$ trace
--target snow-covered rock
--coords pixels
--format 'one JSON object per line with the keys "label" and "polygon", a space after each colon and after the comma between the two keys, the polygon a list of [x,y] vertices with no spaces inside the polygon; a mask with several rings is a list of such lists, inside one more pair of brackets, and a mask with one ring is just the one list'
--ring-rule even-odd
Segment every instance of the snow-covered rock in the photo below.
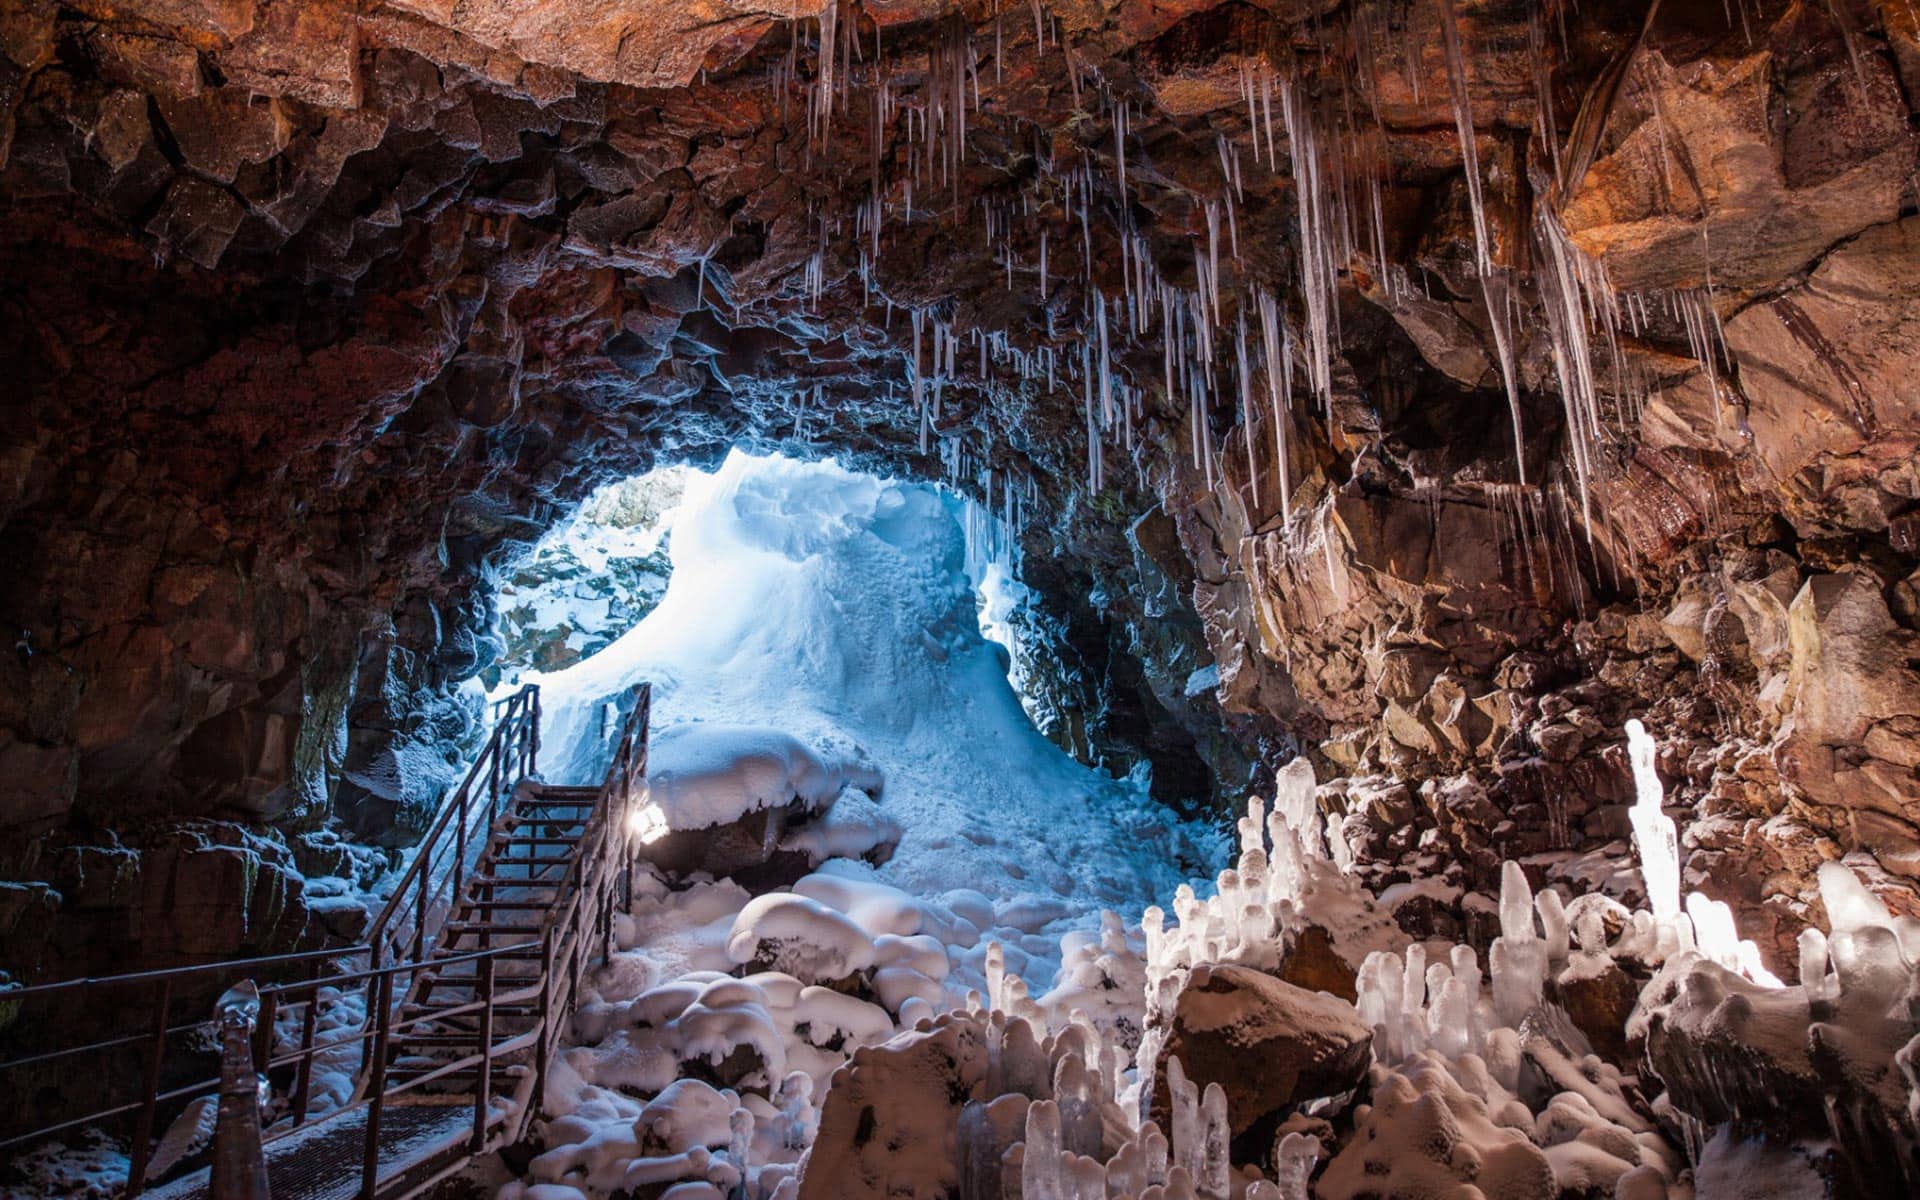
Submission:
{"label": "snow-covered rock", "polygon": [[881,1046],[861,1049],[835,1077],[823,1108],[818,1136],[801,1178],[799,1200],[942,1200],[954,1194],[959,1182],[957,1139],[961,1106],[987,1069],[987,1051],[981,1024],[966,1016],[949,1014],[925,1031],[905,1034]]}
{"label": "snow-covered rock", "polygon": [[703,829],[733,821],[751,811],[798,801],[810,811],[830,807],[846,786],[858,787],[873,797],[880,793],[883,781],[879,770],[857,753],[847,758],[822,756],[793,735],[770,727],[700,723],[667,728],[655,734],[649,748],[647,810],[641,823],[657,820],[665,831]]}
{"label": "snow-covered rock", "polygon": [[1372,1104],[1356,1112],[1356,1132],[1314,1185],[1318,1200],[1356,1200],[1387,1196],[1418,1200],[1475,1195],[1491,1200],[1555,1200],[1559,1193],[1552,1163],[1523,1131],[1497,1124],[1484,1100],[1466,1090],[1432,1051],[1401,1071],[1382,1072],[1375,1084]]}

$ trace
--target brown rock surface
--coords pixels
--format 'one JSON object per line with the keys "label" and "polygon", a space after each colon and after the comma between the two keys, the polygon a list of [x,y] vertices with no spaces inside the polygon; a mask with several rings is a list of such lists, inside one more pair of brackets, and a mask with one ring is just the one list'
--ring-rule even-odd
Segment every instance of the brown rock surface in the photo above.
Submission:
{"label": "brown rock surface", "polygon": [[[1628,786],[1618,727],[1637,714],[1661,737],[1672,805],[1695,815],[1688,874],[1784,948],[1814,910],[1809,867],[1822,856],[1875,855],[1892,891],[1917,872],[1912,638],[1920,627],[1920,417],[1912,407],[1914,21],[1900,5],[1549,4],[1057,3],[1037,35],[1026,11],[932,0],[837,2],[824,56],[822,11],[759,0],[599,0],[591,4],[192,0],[119,6],[89,1],[0,12],[0,552],[0,615],[16,652],[0,659],[0,847],[13,874],[43,881],[48,857],[150,819],[232,818],[300,833],[335,820],[369,841],[405,843],[474,730],[456,689],[495,654],[487,581],[594,483],[666,460],[707,461],[737,440],[1024,496],[1026,677],[1050,734],[1091,760],[1150,764],[1157,796],[1194,810],[1237,798],[1300,749],[1342,774],[1403,785],[1407,803],[1352,806],[1338,830],[1378,886],[1451,870],[1462,895],[1493,889],[1501,857],[1598,851],[1616,840]],[[1124,311],[1143,267],[1195,315],[1212,209],[1220,280],[1208,409],[1195,420],[1162,352],[1165,317]],[[1097,341],[1095,299],[1107,304],[1113,374],[1137,393],[1134,442],[1106,441],[1107,488],[1089,491],[1079,348]],[[911,319],[906,308],[960,339],[922,452]],[[1276,296],[1294,390],[1272,404],[1257,297]],[[1474,153],[1460,141],[1441,34],[1455,14]],[[934,95],[966,95],[965,152],[926,132]],[[1245,105],[1291,76],[1296,128]],[[1302,241],[1317,170],[1333,237]],[[823,74],[836,86],[825,125],[808,122]],[[1315,254],[1330,278],[1318,295],[1301,271]],[[1248,401],[1234,351],[1246,319]],[[1585,312],[1582,342],[1551,316]]]}
{"label": "brown rock surface", "polygon": [[1217,964],[1196,967],[1179,994],[1155,1069],[1151,1115],[1165,1128],[1169,1121],[1168,1063],[1175,1058],[1198,1089],[1217,1082],[1226,1093],[1231,1131],[1236,1138],[1254,1127],[1273,1123],[1294,1106],[1354,1089],[1364,1080],[1371,1058],[1372,1032],[1358,1019],[1351,1004],[1325,993],[1308,991],[1251,968]]}

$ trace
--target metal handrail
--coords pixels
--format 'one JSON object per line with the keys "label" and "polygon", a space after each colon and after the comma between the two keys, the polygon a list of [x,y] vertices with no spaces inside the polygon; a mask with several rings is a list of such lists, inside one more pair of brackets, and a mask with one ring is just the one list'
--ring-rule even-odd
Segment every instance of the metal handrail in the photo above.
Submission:
{"label": "metal handrail", "polygon": [[[480,850],[486,829],[500,814],[504,800],[521,781],[536,774],[541,710],[538,684],[529,684],[494,706],[497,719],[485,745],[419,844],[386,903],[367,928],[373,963],[423,958],[446,913],[461,894],[470,855]],[[445,868],[435,880],[436,862]]]}
{"label": "metal handrail", "polygon": [[[168,1022],[176,982],[218,976],[224,981],[311,966],[312,978],[263,986],[254,1058],[263,1071],[293,1071],[289,1111],[264,1133],[268,1143],[311,1124],[366,1109],[362,1173],[362,1196],[378,1195],[380,1118],[389,1100],[444,1078],[475,1070],[472,1131],[464,1146],[472,1154],[524,1134],[543,1105],[549,1070],[597,945],[603,958],[612,951],[614,905],[632,903],[632,838],[628,819],[637,793],[644,791],[652,688],[639,685],[577,848],[555,888],[555,904],[539,927],[540,976],[497,987],[495,965],[505,955],[525,952],[534,943],[515,943],[447,953],[427,943],[440,929],[432,904],[445,895],[442,912],[458,904],[466,866],[468,825],[479,815],[491,826],[511,790],[533,773],[537,761],[539,706],[537,687],[529,686],[500,704],[501,719],[460,788],[450,798],[364,943],[353,947],[44,984],[0,993],[7,1002],[120,987],[152,986],[159,991],[147,1031],[0,1063],[0,1070],[146,1042],[149,1047],[141,1099],[0,1141],[0,1151],[79,1126],[136,1115],[127,1196],[136,1196],[146,1182],[158,1107],[218,1091],[218,1077],[163,1088],[161,1072],[167,1036],[205,1027],[204,1020],[174,1026]],[[473,1050],[394,1085],[386,1080],[392,1050],[411,1031],[451,1016],[480,1017]],[[400,1017],[395,999],[410,993],[397,982],[471,964],[478,984],[476,999],[426,1014]],[[308,1117],[314,1068],[320,1053],[362,1047],[362,1085],[347,1103],[318,1117]],[[514,1128],[494,1131],[495,1062],[532,1049],[534,1068]],[[365,991],[367,1020],[318,1042],[319,997],[327,989]],[[538,998],[533,1027],[496,1037],[494,1011],[498,1002]],[[296,1013],[299,1048],[276,1053],[277,1016]],[[435,852],[453,846],[454,868],[430,887]],[[356,961],[367,965],[326,971],[327,964]],[[403,946],[415,952],[391,958]]]}

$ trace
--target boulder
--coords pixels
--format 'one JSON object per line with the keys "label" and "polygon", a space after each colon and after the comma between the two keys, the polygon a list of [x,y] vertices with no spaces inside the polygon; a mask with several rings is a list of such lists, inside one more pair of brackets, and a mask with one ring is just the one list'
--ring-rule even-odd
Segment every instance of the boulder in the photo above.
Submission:
{"label": "boulder", "polygon": [[959,1127],[962,1108],[987,1070],[986,1037],[978,1021],[961,1014],[948,1014],[921,1031],[905,1034],[879,1046],[863,1047],[834,1074],[823,1108],[818,1134],[801,1178],[798,1200],[937,1200],[954,1195],[959,1184]]}
{"label": "boulder", "polygon": [[1619,961],[1609,957],[1594,963],[1578,959],[1549,982],[1548,997],[1563,1008],[1574,1025],[1590,1042],[1594,1051],[1609,1062],[1623,1064],[1627,1056],[1626,1023],[1638,1000],[1641,982],[1628,974]]}
{"label": "boulder", "polygon": [[1248,967],[1213,963],[1195,968],[1176,1000],[1172,1020],[1156,1064],[1151,1114],[1165,1128],[1170,1128],[1167,1062],[1175,1057],[1199,1090],[1218,1082],[1227,1095],[1231,1133],[1236,1139],[1256,1128],[1276,1125],[1298,1104],[1351,1091],[1361,1084],[1371,1058],[1372,1034],[1349,1003],[1325,992],[1312,992]]}

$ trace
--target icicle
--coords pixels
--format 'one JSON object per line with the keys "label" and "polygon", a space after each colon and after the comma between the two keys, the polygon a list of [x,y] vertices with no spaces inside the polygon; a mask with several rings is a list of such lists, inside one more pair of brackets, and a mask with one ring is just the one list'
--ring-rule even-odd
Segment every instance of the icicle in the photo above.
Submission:
{"label": "icicle", "polygon": [[926,454],[929,448],[930,421],[925,398],[922,341],[924,326],[924,311],[917,308],[912,311],[911,318],[913,334],[912,401],[920,422],[919,439],[919,453]]}
{"label": "icicle", "polygon": [[1291,397],[1282,394],[1282,381],[1286,352],[1283,346],[1279,327],[1281,322],[1277,301],[1271,292],[1263,290],[1256,296],[1261,324],[1275,445],[1276,467],[1281,493],[1281,515],[1284,522],[1291,519],[1291,499],[1288,455],[1289,422],[1286,416]]}
{"label": "icicle", "polygon": [[1207,289],[1213,324],[1217,325],[1221,322],[1219,295],[1219,247],[1220,215],[1218,203],[1212,200],[1207,200],[1204,207],[1208,236],[1208,258]]}
{"label": "icicle", "polygon": [[1248,525],[1258,524],[1257,513],[1260,507],[1259,472],[1255,459],[1254,410],[1247,346],[1247,330],[1244,310],[1237,321],[1236,345],[1236,359],[1239,377],[1240,401],[1240,415],[1244,439],[1252,501],[1254,512],[1249,514]]}
{"label": "icicle", "polygon": [[1488,270],[1480,276],[1483,297],[1487,310],[1499,367],[1509,403],[1519,484],[1526,485],[1526,466],[1520,403],[1514,357],[1514,338],[1510,322],[1511,314],[1509,281],[1504,274]]}
{"label": "icicle", "polygon": [[1475,261],[1479,273],[1484,276],[1492,271],[1492,245],[1487,226],[1469,89],[1453,0],[1442,0],[1443,43],[1457,131],[1460,140],[1464,169],[1475,236]]}
{"label": "icicle", "polygon": [[1309,382],[1331,420],[1332,406],[1331,371],[1331,327],[1337,299],[1331,233],[1322,178],[1317,135],[1296,97],[1291,79],[1283,77],[1281,89],[1282,111],[1291,146],[1298,193],[1298,215],[1303,293],[1308,316]]}

